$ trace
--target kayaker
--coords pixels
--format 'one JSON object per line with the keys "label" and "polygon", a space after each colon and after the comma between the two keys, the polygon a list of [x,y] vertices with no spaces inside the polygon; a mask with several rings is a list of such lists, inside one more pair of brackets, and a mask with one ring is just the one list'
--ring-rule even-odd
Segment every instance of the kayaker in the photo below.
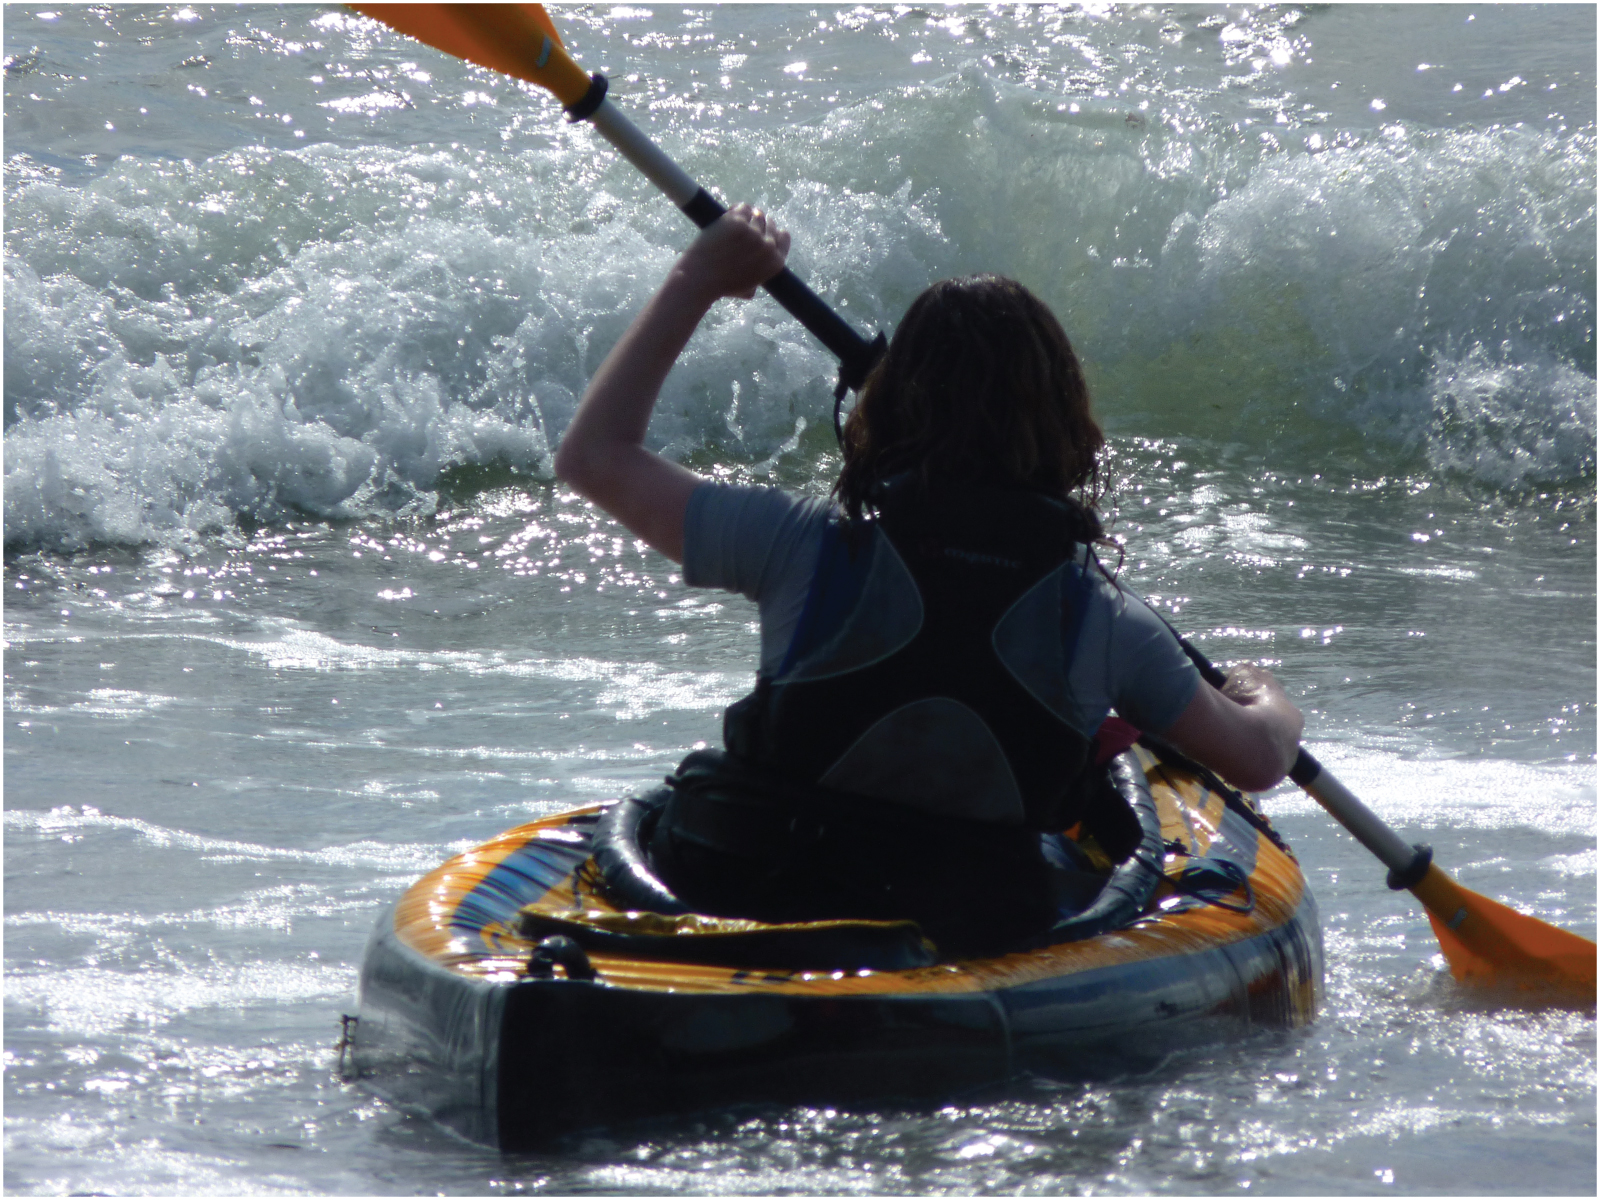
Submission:
{"label": "kayaker", "polygon": [[711,305],[723,297],[748,298],[783,267],[791,239],[763,212],[742,204],[700,233],[596,372],[556,454],[556,474],[683,568],[686,584],[741,592],[760,606],[761,659],[756,692],[728,710],[725,754],[701,753],[688,758],[648,845],[656,870],[698,911],[770,920],[915,917],[941,947],[958,953],[1026,937],[1053,923],[1069,858],[1048,834],[1076,826],[1116,858],[1138,839],[1126,806],[1104,787],[1093,738],[1111,709],[1247,790],[1259,791],[1282,780],[1295,756],[1304,718],[1267,670],[1235,667],[1222,691],[1204,686],[1166,624],[1101,566],[1093,548],[1107,545],[1096,511],[1102,443],[1077,358],[1053,314],[1019,283],[992,276],[936,283],[912,304],[844,427],[844,468],[830,500],[711,482],[643,446],[651,411],[668,372]]}

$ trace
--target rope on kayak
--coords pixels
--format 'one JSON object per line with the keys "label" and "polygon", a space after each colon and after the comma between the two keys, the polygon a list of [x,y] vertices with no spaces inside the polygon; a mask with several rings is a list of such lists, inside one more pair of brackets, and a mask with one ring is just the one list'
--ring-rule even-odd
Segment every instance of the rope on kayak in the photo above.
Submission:
{"label": "rope on kayak", "polygon": [[[1167,853],[1186,857],[1192,860],[1177,876],[1167,876],[1163,867],[1154,864],[1136,852],[1133,857],[1142,865],[1159,875],[1174,891],[1223,910],[1244,914],[1252,912],[1256,905],[1256,897],[1247,872],[1238,863],[1228,859],[1193,855],[1180,841],[1166,842],[1165,849]],[[1208,892],[1207,885],[1194,883],[1195,879],[1204,876],[1221,876],[1227,887],[1219,894],[1224,897],[1242,889],[1245,897],[1242,903],[1235,904]],[[1209,890],[1213,891],[1220,885],[1213,882]]]}

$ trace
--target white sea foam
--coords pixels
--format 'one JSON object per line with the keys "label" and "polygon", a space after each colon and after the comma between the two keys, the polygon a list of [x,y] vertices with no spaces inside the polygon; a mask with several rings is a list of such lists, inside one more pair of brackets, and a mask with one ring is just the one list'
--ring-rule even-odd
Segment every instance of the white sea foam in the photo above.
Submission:
{"label": "white sea foam", "polygon": [[119,817],[88,805],[66,805],[44,811],[14,808],[5,809],[2,821],[7,828],[50,835],[115,832],[131,833],[150,846],[188,851],[211,861],[275,861],[341,867],[355,867],[410,876],[436,865],[443,857],[470,847],[469,841],[448,845],[400,845],[367,840],[318,850],[306,850],[209,837],[135,818]]}
{"label": "white sea foam", "polygon": [[[1432,466],[1498,486],[1593,478],[1595,449],[1592,359],[1593,219],[1589,145],[1519,130],[1412,130],[1396,126],[1356,146],[1266,156],[1212,205],[1176,215],[1147,281],[1106,319],[1113,358],[1132,357],[1117,367],[1116,382],[1164,412],[1219,410],[1247,436],[1251,426],[1279,427],[1302,410],[1399,454],[1421,449]],[[1133,305],[1145,305],[1154,319],[1139,320]]]}
{"label": "white sea foam", "polygon": [[1507,360],[1477,345],[1459,359],[1441,356],[1434,361],[1426,388],[1433,412],[1425,433],[1430,457],[1439,466],[1508,488],[1539,480],[1592,478],[1595,472],[1596,382],[1568,361],[1546,355],[1523,361]]}
{"label": "white sea foam", "polygon": [[216,964],[199,970],[181,967],[132,973],[97,967],[82,967],[32,972],[7,972],[6,1001],[22,1008],[42,1011],[51,1028],[81,1035],[114,1033],[128,1026],[156,1027],[185,1012],[204,1007],[237,1008],[248,1005],[300,1000],[344,998],[353,988],[355,972],[342,965],[262,962],[239,965]]}
{"label": "white sea foam", "polygon": [[[507,238],[479,221],[458,225],[429,218],[388,226],[369,211],[378,202],[350,177],[402,178],[423,193],[441,185],[434,160],[383,152],[363,157],[312,152],[303,156],[242,153],[196,167],[132,163],[84,190],[40,184],[15,199],[8,231],[27,259],[7,265],[7,538],[70,545],[92,540],[135,542],[193,535],[245,513],[268,519],[297,510],[331,517],[429,506],[438,472],[452,464],[499,459],[539,472],[549,458],[538,405],[528,381],[507,378],[524,359],[527,343],[506,341],[526,318],[503,294],[536,291],[535,245]],[[347,200],[321,219],[298,202],[302,189]],[[464,395],[455,362],[470,355],[486,365]]]}
{"label": "white sea foam", "polygon": [[[1372,445],[1501,487],[1594,476],[1592,137],[1520,130],[1425,130],[1396,125],[1320,149],[1241,143],[1232,128],[1201,122],[1176,130],[1100,108],[1064,114],[1034,91],[969,69],[947,80],[839,107],[814,124],[740,133],[692,153],[731,193],[761,195],[796,234],[794,266],[862,328],[886,327],[933,278],[983,268],[1020,275],[1057,307],[1097,374],[1112,425],[1159,422],[1269,446],[1304,410]],[[430,512],[448,467],[502,461],[539,476],[592,370],[688,236],[666,204],[592,146],[572,141],[499,155],[459,145],[410,151],[378,146],[233,151],[198,163],[122,158],[96,179],[74,184],[12,170],[6,217],[5,338],[7,544],[178,542],[236,519]],[[795,436],[796,417],[826,421],[833,365],[807,334],[770,305],[718,307],[670,379],[651,436],[672,455],[720,442],[723,454],[759,462]]]}
{"label": "white sea foam", "polygon": [[[1593,763],[1546,764],[1405,757],[1382,751],[1318,745],[1314,750],[1321,761],[1383,819],[1398,826],[1415,829],[1463,828],[1487,831],[1529,829],[1555,836],[1592,837],[1595,831],[1596,770]],[[1270,804],[1271,813],[1320,812],[1313,800],[1286,787]],[[1548,860],[1546,865],[1565,874],[1581,870],[1582,856]],[[1494,842],[1486,843],[1485,853],[1496,853]]]}

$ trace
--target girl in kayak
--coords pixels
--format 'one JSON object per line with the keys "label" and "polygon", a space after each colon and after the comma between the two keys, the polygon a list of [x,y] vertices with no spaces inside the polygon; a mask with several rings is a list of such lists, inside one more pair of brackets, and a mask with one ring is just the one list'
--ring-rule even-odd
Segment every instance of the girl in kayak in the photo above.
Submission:
{"label": "girl in kayak", "polygon": [[697,753],[684,762],[648,845],[655,870],[697,911],[771,921],[916,918],[940,947],[955,954],[1000,946],[1045,930],[1057,917],[1069,861],[1053,834],[1076,826],[1115,858],[1129,853],[1139,833],[1125,804],[1106,787],[1094,738],[1111,710],[1251,792],[1278,783],[1294,760],[1304,719],[1267,670],[1236,667],[1222,690],[1205,687],[1168,626],[1099,565],[1092,548],[1105,540],[1096,511],[1102,443],[1077,358],[1053,314],[1019,283],[989,275],[934,284],[911,305],[844,427],[844,464],[831,501],[708,481],[643,447],[650,415],[664,379],[708,308],[722,297],[747,297],[784,267],[790,236],[759,211],[741,204],[700,234],[595,374],[555,457],[557,475],[682,567],[686,584],[741,592],[760,606],[761,660],[755,692],[727,710],[724,753]]}

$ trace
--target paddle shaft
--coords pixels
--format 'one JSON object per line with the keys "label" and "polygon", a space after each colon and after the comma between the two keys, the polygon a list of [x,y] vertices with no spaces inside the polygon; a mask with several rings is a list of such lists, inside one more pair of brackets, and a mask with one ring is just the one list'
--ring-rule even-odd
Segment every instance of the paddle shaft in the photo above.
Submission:
{"label": "paddle shaft", "polygon": [[[1503,980],[1531,986],[1554,986],[1592,1005],[1595,995],[1596,943],[1520,912],[1461,886],[1433,861],[1429,846],[1409,846],[1302,747],[1289,776],[1389,868],[1388,887],[1408,890],[1422,903],[1451,972],[1458,980],[1488,983]],[[1179,642],[1209,684],[1220,688],[1226,677],[1180,635]]]}
{"label": "paddle shaft", "polygon": [[[1424,846],[1408,844],[1316,760],[1305,748],[1301,747],[1288,776],[1325,809],[1390,870],[1389,885],[1397,890],[1410,887],[1423,877],[1431,860],[1431,850]],[[1181,635],[1180,644],[1207,683],[1220,689],[1227,677]]]}
{"label": "paddle shaft", "polygon": [[[604,76],[595,75],[593,88],[600,93],[597,105],[588,97],[568,109],[573,120],[587,120],[606,140],[702,229],[724,214],[727,208],[687,174],[605,96]],[[849,325],[787,267],[761,286],[840,360],[840,391],[859,388],[887,345],[881,333],[870,343]]]}

